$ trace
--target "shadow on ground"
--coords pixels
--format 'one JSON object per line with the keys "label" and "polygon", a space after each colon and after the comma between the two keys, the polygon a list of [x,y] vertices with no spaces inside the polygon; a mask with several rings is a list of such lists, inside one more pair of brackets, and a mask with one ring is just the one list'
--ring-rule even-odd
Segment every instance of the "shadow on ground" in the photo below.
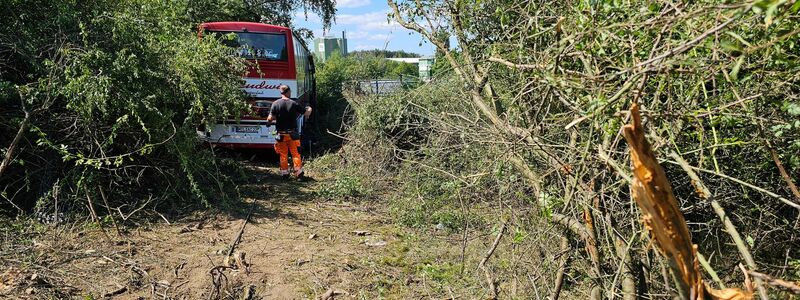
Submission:
{"label": "shadow on ground", "polygon": [[287,219],[296,219],[295,215],[284,208],[313,201],[316,197],[313,186],[317,183],[312,174],[308,174],[304,180],[298,180],[293,177],[286,179],[281,176],[278,169],[279,159],[272,149],[258,150],[232,150],[222,149],[217,151],[217,155],[227,159],[232,159],[240,163],[244,169],[245,177],[233,178],[237,186],[237,190],[230,193],[238,193],[238,199],[230,202],[216,204],[212,210],[203,212],[199,215],[188,213],[178,217],[183,221],[192,221],[199,218],[203,218],[207,215],[216,215],[220,214],[229,216],[235,219],[243,219],[250,216],[251,221],[280,218]]}
{"label": "shadow on ground", "polygon": [[315,196],[316,181],[285,181],[279,176],[276,156],[268,152],[226,154],[240,162],[248,175],[239,182],[237,190],[241,200],[231,204],[189,211],[184,216],[135,226],[118,235],[111,228],[111,224],[102,228],[88,226],[58,229],[42,228],[33,242],[16,247],[20,254],[7,258],[0,256],[0,268],[8,269],[14,283],[7,288],[0,288],[0,297],[11,296],[16,298],[159,299],[244,299],[248,293],[264,299],[291,299],[314,298],[331,289],[348,291],[354,295],[373,290],[374,267],[389,246],[393,249],[400,247],[394,226],[384,222],[384,215],[377,207],[367,206],[370,202],[351,202],[344,199],[324,200]]}

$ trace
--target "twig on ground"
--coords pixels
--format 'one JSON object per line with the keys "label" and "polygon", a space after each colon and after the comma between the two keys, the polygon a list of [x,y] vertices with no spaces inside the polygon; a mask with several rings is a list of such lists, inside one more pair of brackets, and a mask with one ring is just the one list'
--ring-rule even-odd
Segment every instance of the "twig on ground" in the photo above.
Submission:
{"label": "twig on ground", "polygon": [[107,232],[106,231],[102,223],[102,222],[97,215],[95,208],[94,210],[93,202],[89,195],[89,191],[87,187],[84,185],[84,189],[87,201],[87,205],[90,211],[90,215],[91,215],[93,221],[98,225],[106,239],[109,243],[111,243],[111,239]]}
{"label": "twig on ground", "polygon": [[322,300],[330,300],[334,299],[336,295],[346,294],[345,293],[345,292],[338,290],[332,289],[334,288],[330,288],[317,299]]}
{"label": "twig on ground", "polygon": [[246,217],[243,221],[239,231],[235,239],[234,239],[229,247],[228,252],[226,257],[230,257],[233,254],[236,247],[240,242],[245,228],[248,222],[252,212],[253,204],[250,209]]}
{"label": "twig on ground", "polygon": [[128,289],[128,287],[127,286],[123,286],[118,289],[104,294],[103,297],[104,298],[109,298],[125,293]]}
{"label": "twig on ground", "polygon": [[563,257],[556,277],[556,284],[552,296],[549,298],[552,300],[556,300],[558,299],[563,285],[563,281],[567,265],[570,257],[569,252],[569,241],[566,237],[562,236],[561,238],[561,242],[560,246]]}
{"label": "twig on ground", "polygon": [[504,221],[491,247],[479,264],[479,268],[483,269],[487,281],[490,287],[491,293],[491,299],[498,299],[498,294],[497,287],[495,282],[485,265],[494,252],[498,246],[503,235],[506,230],[507,225]]}
{"label": "twig on ground", "polygon": [[227,282],[227,276],[222,272],[226,269],[232,268],[228,266],[215,266],[208,272],[212,278],[213,291],[209,295],[209,300],[219,298],[220,293],[220,289],[223,283],[223,280]]}
{"label": "twig on ground", "polygon": [[463,224],[464,228],[463,229],[462,241],[460,257],[460,262],[461,268],[460,273],[463,274],[464,270],[465,253],[468,241],[468,235],[469,225],[468,214],[466,206],[464,202],[463,198],[459,192],[458,194],[459,202],[461,207],[463,218],[464,219]]}
{"label": "twig on ground", "polygon": [[112,223],[115,228],[118,237],[121,237],[122,235],[121,231],[114,217],[104,192],[103,191],[102,187],[100,187],[99,190],[101,197],[103,200],[108,212],[108,217],[111,218]]}
{"label": "twig on ground", "polygon": [[800,202],[800,191],[793,181],[791,177],[786,170],[783,165],[777,153],[774,149],[769,141],[765,141],[767,145],[767,148],[770,153],[772,158],[776,165],[783,179],[795,197],[797,202]]}
{"label": "twig on ground", "polygon": [[169,220],[162,214],[154,210],[154,212],[160,216],[167,224],[167,225],[171,225],[171,221],[170,223]]}

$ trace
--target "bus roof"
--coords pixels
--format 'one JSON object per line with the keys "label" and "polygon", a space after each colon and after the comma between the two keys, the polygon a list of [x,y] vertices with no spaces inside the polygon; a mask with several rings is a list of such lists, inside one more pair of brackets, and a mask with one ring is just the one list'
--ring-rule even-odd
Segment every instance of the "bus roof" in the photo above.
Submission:
{"label": "bus roof", "polygon": [[204,23],[200,25],[200,28],[207,30],[211,30],[232,31],[240,32],[245,30],[251,32],[287,32],[291,29],[281,26],[258,23],[250,22],[210,22],[208,23]]}

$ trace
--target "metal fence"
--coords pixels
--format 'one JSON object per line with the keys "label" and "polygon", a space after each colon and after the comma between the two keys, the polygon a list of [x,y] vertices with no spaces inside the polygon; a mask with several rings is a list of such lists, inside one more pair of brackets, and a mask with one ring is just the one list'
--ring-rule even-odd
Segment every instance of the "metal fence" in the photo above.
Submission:
{"label": "metal fence", "polygon": [[385,95],[398,91],[412,88],[418,86],[420,82],[416,77],[408,76],[401,76],[396,79],[381,79],[377,78],[368,80],[359,80],[346,83],[343,89],[352,91],[357,94],[362,94]]}

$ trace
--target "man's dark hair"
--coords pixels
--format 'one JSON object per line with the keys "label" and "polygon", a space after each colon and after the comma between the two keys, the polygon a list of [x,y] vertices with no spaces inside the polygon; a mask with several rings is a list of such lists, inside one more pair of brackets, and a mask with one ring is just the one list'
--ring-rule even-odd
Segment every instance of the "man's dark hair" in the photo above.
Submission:
{"label": "man's dark hair", "polygon": [[288,97],[290,96],[291,90],[289,86],[283,84],[279,86],[279,88],[280,94],[285,95]]}

